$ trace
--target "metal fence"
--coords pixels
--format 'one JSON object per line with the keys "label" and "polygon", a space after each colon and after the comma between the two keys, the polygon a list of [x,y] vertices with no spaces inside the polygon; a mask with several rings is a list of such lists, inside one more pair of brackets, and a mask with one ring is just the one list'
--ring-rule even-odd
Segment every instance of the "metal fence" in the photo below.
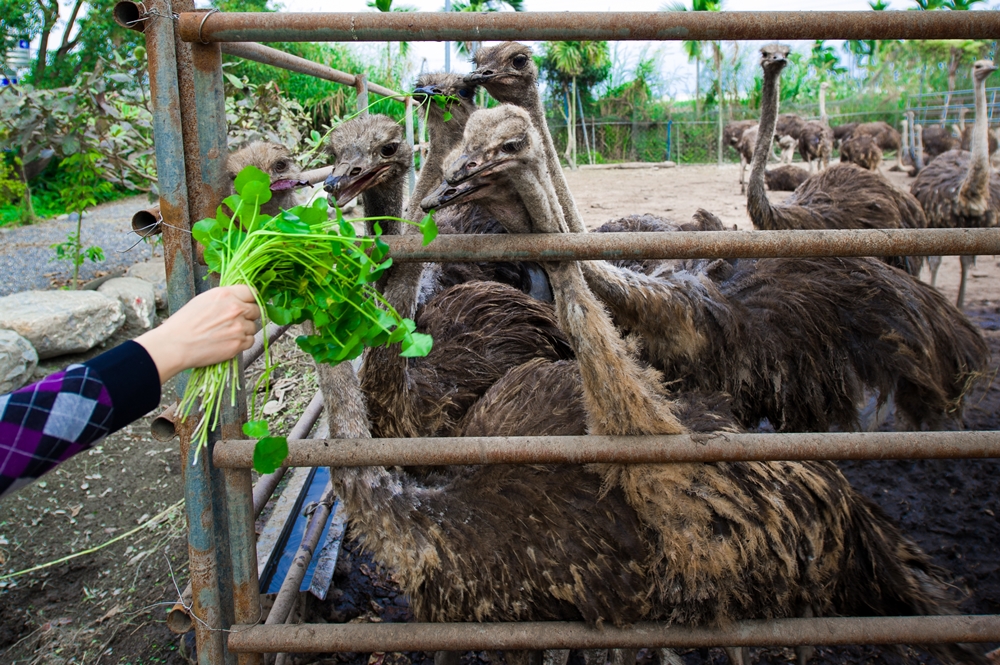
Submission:
{"label": "metal fence", "polygon": [[[169,310],[174,312],[208,284],[189,231],[192,221],[210,216],[228,193],[226,129],[220,43],[264,41],[404,41],[612,39],[616,40],[909,39],[994,38],[1000,35],[1000,14],[995,12],[503,13],[227,14],[195,10],[192,0],[154,0],[144,3],[120,2],[115,15],[145,28],[165,242]],[[740,622],[722,629],[641,624],[631,628],[597,630],[575,623],[262,626],[253,519],[266,489],[255,491],[251,483],[251,442],[240,441],[246,403],[241,392],[238,406],[224,412],[220,431],[213,433],[208,453],[195,462],[189,440],[194,423],[178,423],[185,488],[193,611],[201,664],[260,663],[260,652],[516,649],[658,646],[714,646],[1000,641],[1000,616],[833,618]],[[563,437],[512,439],[303,440],[290,442],[289,465],[478,464],[538,462],[829,459],[847,459],[1000,456],[1000,432],[951,432],[891,434],[728,434],[724,446],[685,437]],[[560,260],[638,257],[847,256],[972,254],[1000,254],[1000,229],[730,232],[516,236],[442,236],[427,248],[409,238],[388,239],[394,261],[437,261]],[[267,623],[283,622],[279,608],[293,599],[298,585],[284,584]],[[258,49],[242,45],[244,55]],[[274,56],[270,64],[287,66]],[[260,479],[273,488],[273,477]]]}

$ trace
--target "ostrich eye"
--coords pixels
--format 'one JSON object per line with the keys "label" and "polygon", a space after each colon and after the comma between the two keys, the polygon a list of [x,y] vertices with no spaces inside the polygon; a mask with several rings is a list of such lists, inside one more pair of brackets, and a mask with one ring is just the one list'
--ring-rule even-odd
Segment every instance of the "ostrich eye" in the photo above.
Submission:
{"label": "ostrich eye", "polygon": [[528,59],[526,55],[520,54],[513,58],[512,62],[513,66],[517,69],[523,69],[527,63]]}
{"label": "ostrich eye", "polygon": [[383,146],[380,150],[380,154],[384,157],[389,157],[393,155],[397,152],[399,144],[397,143],[391,143]]}
{"label": "ostrich eye", "polygon": [[513,139],[506,142],[501,146],[501,150],[506,153],[511,154],[519,152],[523,148],[524,144],[524,138],[519,138],[517,139]]}
{"label": "ostrich eye", "polygon": [[472,92],[470,90],[463,88],[458,89],[458,94],[460,97],[468,99],[472,96]]}
{"label": "ostrich eye", "polygon": [[285,171],[288,167],[288,163],[283,160],[279,160],[274,166],[276,172],[281,172]]}

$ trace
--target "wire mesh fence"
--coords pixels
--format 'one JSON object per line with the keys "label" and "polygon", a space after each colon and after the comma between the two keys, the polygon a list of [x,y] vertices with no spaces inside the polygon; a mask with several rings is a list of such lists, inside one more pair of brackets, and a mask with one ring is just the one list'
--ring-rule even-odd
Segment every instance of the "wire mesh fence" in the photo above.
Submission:
{"label": "wire mesh fence", "polygon": [[[614,118],[586,118],[586,130],[581,122],[576,126],[577,164],[627,162],[652,162],[673,161],[679,164],[717,163],[719,127],[717,117],[700,120],[682,119],[649,120]],[[884,121],[899,130],[905,115],[905,109],[890,111],[868,111],[834,114],[829,115],[831,125],[836,126],[842,123]],[[565,155],[568,137],[565,123],[558,123],[550,120],[549,128],[560,154]],[[739,163],[739,155],[733,148],[723,145],[722,162]],[[742,119],[757,119],[751,114],[735,114],[731,119],[727,118],[724,123]],[[803,119],[818,119],[813,116],[802,114]],[[957,119],[958,110],[953,106],[952,114]],[[1000,105],[1000,94],[996,102]]]}

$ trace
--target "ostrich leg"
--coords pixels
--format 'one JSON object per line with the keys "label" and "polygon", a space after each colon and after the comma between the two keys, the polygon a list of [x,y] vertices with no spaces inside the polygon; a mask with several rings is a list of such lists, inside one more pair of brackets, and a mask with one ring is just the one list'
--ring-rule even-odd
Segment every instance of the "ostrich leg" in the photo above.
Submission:
{"label": "ostrich leg", "polygon": [[961,273],[960,283],[956,305],[958,309],[964,311],[964,304],[966,292],[967,279],[969,268],[975,265],[976,257],[972,255],[960,255]]}
{"label": "ostrich leg", "polygon": [[931,286],[936,286],[936,281],[939,268],[942,260],[942,256],[927,256],[927,263],[930,270],[930,282]]}

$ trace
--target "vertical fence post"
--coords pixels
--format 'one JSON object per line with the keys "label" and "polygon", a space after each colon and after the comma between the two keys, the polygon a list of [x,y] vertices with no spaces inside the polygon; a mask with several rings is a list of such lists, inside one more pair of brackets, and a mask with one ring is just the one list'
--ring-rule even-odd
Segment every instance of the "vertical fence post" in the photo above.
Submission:
{"label": "vertical fence post", "polygon": [[[195,464],[191,437],[196,421],[192,419],[180,428],[181,449],[184,475],[189,551],[189,565],[193,595],[192,605],[200,663],[208,665],[236,665],[236,658],[226,650],[225,631],[234,623],[233,595],[225,484],[222,472],[211,465],[212,448],[219,437],[215,431]],[[189,212],[192,221],[214,215],[215,208],[228,191],[228,178],[225,171],[226,145],[224,100],[221,83],[221,55],[217,49],[207,51],[199,45],[180,42],[176,41],[178,84]],[[206,291],[212,285],[203,279],[208,269],[197,261],[193,264],[196,292]],[[193,0],[173,0],[173,9],[179,11],[195,11]],[[217,67],[219,78],[217,85],[210,83]],[[198,89],[204,86],[212,93]]]}
{"label": "vertical fence post", "polygon": [[[412,97],[405,97],[405,128],[406,140],[411,149],[414,145],[414,135],[413,110]],[[414,163],[415,155],[411,159],[408,171],[408,181],[409,193],[412,194],[415,186],[415,168]]]}
{"label": "vertical fence post", "polygon": [[362,115],[368,115],[368,108],[369,104],[368,99],[368,83],[366,75],[363,73],[358,73],[356,77],[355,87],[357,92],[357,110]]}
{"label": "vertical fence post", "polygon": [[[261,615],[259,583],[257,573],[251,469],[211,469],[213,486],[221,491],[214,492],[217,553],[221,589],[226,590],[232,596],[232,621],[241,624],[257,624]],[[198,213],[201,218],[213,215],[216,208],[231,191],[226,166],[228,153],[225,102],[220,44],[196,44],[192,45],[194,87],[196,98],[198,143],[202,177],[202,193],[197,202],[203,207]],[[242,425],[246,420],[246,403],[244,387],[239,386],[235,405],[226,404],[221,417],[221,439],[242,438]],[[260,654],[240,654],[236,659],[239,665],[260,665]],[[211,453],[207,452],[205,462],[211,466]],[[240,374],[242,378],[244,368],[241,361]],[[212,445],[218,437],[213,435]],[[227,621],[225,628],[232,624]]]}
{"label": "vertical fence post", "polygon": [[671,153],[671,141],[672,123],[672,119],[668,119],[667,123],[666,142],[666,161],[670,161]]}

